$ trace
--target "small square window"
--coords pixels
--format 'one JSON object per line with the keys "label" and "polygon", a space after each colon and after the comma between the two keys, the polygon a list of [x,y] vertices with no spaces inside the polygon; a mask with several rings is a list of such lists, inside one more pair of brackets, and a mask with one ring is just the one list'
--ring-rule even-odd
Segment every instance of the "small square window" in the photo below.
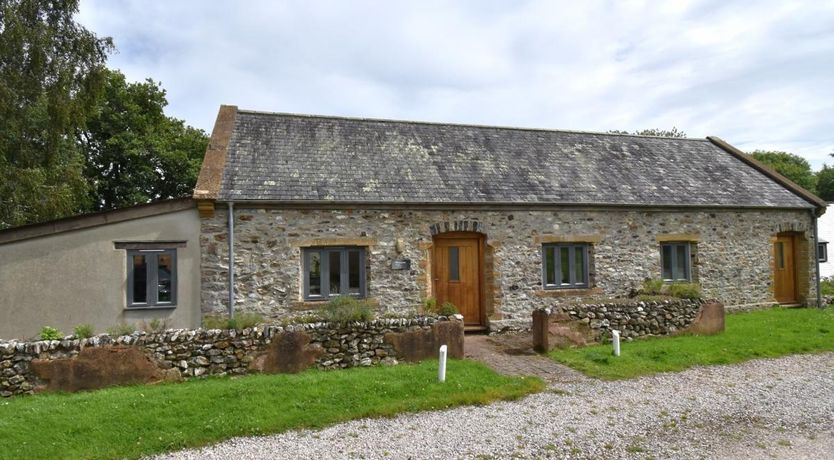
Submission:
{"label": "small square window", "polygon": [[361,298],[365,297],[365,248],[353,247],[319,247],[321,248],[303,248],[304,296],[305,300],[322,300],[341,295],[348,295]]}
{"label": "small square window", "polygon": [[661,244],[661,257],[662,277],[664,281],[672,282],[691,281],[690,256],[690,242],[675,242],[673,243],[665,243]]}
{"label": "small square window", "polygon": [[156,306],[165,307],[172,307],[176,305],[177,279],[176,249],[133,249],[127,251],[128,264],[127,303],[128,308],[152,307]]}
{"label": "small square window", "polygon": [[578,244],[547,244],[542,246],[543,256],[543,285],[545,289],[576,288],[589,288],[589,245],[582,243]]}
{"label": "small square window", "polygon": [[823,263],[827,262],[828,257],[827,256],[827,246],[828,242],[824,241],[820,241],[817,245],[817,253],[819,262]]}

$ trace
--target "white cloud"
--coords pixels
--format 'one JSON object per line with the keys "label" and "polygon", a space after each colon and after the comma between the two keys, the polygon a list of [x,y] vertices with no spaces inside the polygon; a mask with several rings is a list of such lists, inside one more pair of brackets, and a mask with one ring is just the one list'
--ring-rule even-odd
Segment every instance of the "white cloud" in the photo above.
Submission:
{"label": "white cloud", "polygon": [[693,137],[716,134],[744,149],[764,148],[791,151],[806,157],[818,168],[834,149],[834,4],[773,1],[759,2],[694,1],[676,2],[424,1],[169,2],[84,0],[80,20],[97,33],[113,37],[120,52],[109,61],[132,79],[155,78],[168,90],[171,114],[209,131],[221,102],[261,110],[588,130],[679,127]]}

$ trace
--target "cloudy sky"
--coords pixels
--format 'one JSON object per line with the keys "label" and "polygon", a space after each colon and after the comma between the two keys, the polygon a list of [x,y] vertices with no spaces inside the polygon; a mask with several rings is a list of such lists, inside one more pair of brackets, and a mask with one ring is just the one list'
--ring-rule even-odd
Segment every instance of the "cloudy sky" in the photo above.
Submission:
{"label": "cloudy sky", "polygon": [[750,1],[509,1],[487,0],[457,1],[243,1],[83,0],[79,20],[100,35],[113,37],[118,50],[109,63],[135,81],[150,77],[161,82],[168,92],[169,114],[210,132],[220,103],[255,110],[596,131],[679,127],[691,137],[717,135],[747,151],[759,148],[789,151],[804,156],[818,169],[834,150],[834,1]]}

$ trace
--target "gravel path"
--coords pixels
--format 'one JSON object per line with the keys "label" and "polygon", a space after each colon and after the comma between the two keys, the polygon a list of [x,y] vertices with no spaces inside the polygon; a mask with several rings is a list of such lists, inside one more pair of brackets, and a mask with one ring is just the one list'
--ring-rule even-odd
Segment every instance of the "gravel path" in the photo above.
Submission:
{"label": "gravel path", "polygon": [[829,458],[834,442],[834,352],[755,361],[729,366],[714,366],[620,382],[589,380],[551,385],[547,391],[518,401],[399,416],[391,419],[363,419],[316,431],[295,431],[273,436],[232,439],[204,449],[182,451],[158,458],[183,459],[365,458],[370,459],[395,458],[637,458]]}

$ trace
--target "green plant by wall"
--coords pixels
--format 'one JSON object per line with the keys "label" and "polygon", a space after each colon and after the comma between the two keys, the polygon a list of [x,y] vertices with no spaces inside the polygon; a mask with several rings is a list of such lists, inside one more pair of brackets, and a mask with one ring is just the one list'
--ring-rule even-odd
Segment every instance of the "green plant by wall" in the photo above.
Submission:
{"label": "green plant by wall", "polygon": [[374,316],[371,306],[366,300],[358,299],[348,296],[339,296],[332,299],[325,304],[321,311],[322,318],[326,321],[332,322],[371,321]]}
{"label": "green plant by wall", "polygon": [[443,316],[450,316],[459,313],[459,311],[455,305],[450,302],[445,302],[437,309],[437,314]]}
{"label": "green plant by wall", "polygon": [[249,312],[242,312],[236,314],[234,318],[230,318],[226,315],[217,314],[204,316],[202,323],[204,329],[230,329],[241,330],[252,327],[265,322],[264,317],[260,314]]}
{"label": "green plant by wall", "polygon": [[121,336],[130,335],[136,332],[136,327],[126,323],[122,323],[111,327],[107,329],[107,333],[112,336],[115,337]]}
{"label": "green plant by wall", "polygon": [[820,281],[820,286],[822,296],[834,296],[834,277],[822,277]]}
{"label": "green plant by wall", "polygon": [[646,278],[642,283],[640,293],[644,295],[648,295],[653,296],[662,294],[665,286],[663,279],[650,279]]}
{"label": "green plant by wall", "polygon": [[84,339],[92,337],[94,334],[94,327],[90,324],[80,324],[74,327],[74,336],[79,339]]}
{"label": "green plant by wall", "polygon": [[701,289],[699,283],[673,283],[668,286],[669,295],[679,298],[686,299],[697,299],[701,298]]}
{"label": "green plant by wall", "polygon": [[160,333],[164,331],[168,328],[167,320],[162,320],[155,318],[148,322],[143,321],[141,324],[141,330],[148,333]]}
{"label": "green plant by wall", "polygon": [[455,305],[450,302],[446,302],[440,305],[435,298],[428,298],[423,301],[422,309],[424,314],[431,314],[443,316],[450,316],[459,313],[459,311]]}
{"label": "green plant by wall", "polygon": [[64,338],[64,335],[60,331],[55,328],[48,326],[44,326],[38,335],[41,340],[60,340]]}

